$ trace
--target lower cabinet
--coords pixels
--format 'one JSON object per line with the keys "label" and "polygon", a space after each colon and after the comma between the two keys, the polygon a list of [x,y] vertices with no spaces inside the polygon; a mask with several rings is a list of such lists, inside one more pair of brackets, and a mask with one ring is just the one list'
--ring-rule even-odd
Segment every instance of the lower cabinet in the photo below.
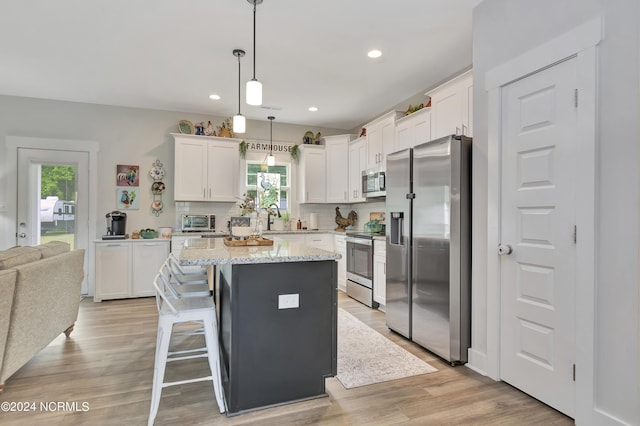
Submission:
{"label": "lower cabinet", "polygon": [[337,276],[338,288],[346,293],[346,283],[347,279],[346,266],[346,235],[335,235],[335,251],[341,255],[341,258],[337,260]]}
{"label": "lower cabinet", "polygon": [[103,300],[111,299],[155,296],[153,281],[161,266],[169,254],[169,239],[154,239],[151,240],[95,241],[95,290],[94,301],[99,302]]}
{"label": "lower cabinet", "polygon": [[334,239],[332,234],[324,233],[326,234],[305,234],[305,244],[312,247],[324,250],[330,251],[334,251]]}
{"label": "lower cabinet", "polygon": [[386,242],[381,240],[374,240],[374,279],[373,288],[374,292],[373,297],[374,301],[380,304],[380,309],[383,310],[386,303]]}

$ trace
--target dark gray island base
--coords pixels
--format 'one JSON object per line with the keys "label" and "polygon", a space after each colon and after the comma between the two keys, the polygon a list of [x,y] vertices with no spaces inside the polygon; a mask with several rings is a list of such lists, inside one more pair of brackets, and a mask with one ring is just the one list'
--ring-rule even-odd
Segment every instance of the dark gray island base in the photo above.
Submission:
{"label": "dark gray island base", "polygon": [[[337,375],[337,322],[336,261],[311,262],[221,265],[220,284],[220,322],[223,380],[228,413],[232,415],[257,408],[316,397],[325,396],[325,378]],[[278,309],[281,295],[291,298],[299,297],[299,307]]]}
{"label": "dark gray island base", "polygon": [[184,265],[210,265],[209,272],[213,270],[212,265],[218,265],[220,272],[218,308],[220,312],[219,324],[222,376],[228,415],[234,415],[261,408],[313,398],[325,396],[325,378],[337,375],[337,263],[339,254],[309,247],[303,244],[276,238],[273,246],[259,247],[225,247],[221,239],[188,239],[180,255],[180,263]]}

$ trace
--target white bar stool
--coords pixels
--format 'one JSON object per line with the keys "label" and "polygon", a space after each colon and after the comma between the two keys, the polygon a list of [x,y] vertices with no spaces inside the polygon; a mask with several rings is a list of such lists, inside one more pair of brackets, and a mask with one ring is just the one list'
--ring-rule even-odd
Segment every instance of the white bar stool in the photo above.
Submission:
{"label": "white bar stool", "polygon": [[184,268],[180,265],[178,260],[174,253],[170,253],[168,259],[167,259],[171,274],[174,277],[183,284],[187,285],[192,284],[208,284],[208,279],[206,270],[202,267],[191,269]]}
{"label": "white bar stool", "polygon": [[193,297],[199,297],[210,296],[210,290],[206,280],[206,274],[205,276],[205,282],[197,281],[197,283],[192,282],[187,284],[183,281],[183,276],[179,275],[173,274],[171,268],[171,256],[165,260],[159,271],[160,274],[168,285],[168,289],[174,298]]}
{"label": "white bar stool", "polygon": [[[158,409],[163,388],[176,385],[211,380],[216,400],[220,413],[225,413],[225,407],[221,377],[215,305],[211,297],[198,297],[175,299],[170,296],[169,284],[159,272],[155,278],[153,283],[156,290],[156,298],[159,317],[150,412],[148,422],[149,426],[153,425]],[[205,347],[197,349],[169,352],[169,345],[174,325],[186,322],[202,322],[204,326]],[[164,382],[165,367],[167,362],[197,358],[200,357],[207,357],[212,375],[173,382]]]}

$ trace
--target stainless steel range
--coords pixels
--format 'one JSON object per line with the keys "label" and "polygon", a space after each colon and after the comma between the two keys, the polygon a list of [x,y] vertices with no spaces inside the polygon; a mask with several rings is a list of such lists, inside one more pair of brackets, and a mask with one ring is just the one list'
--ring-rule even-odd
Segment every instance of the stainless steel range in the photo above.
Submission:
{"label": "stainless steel range", "polygon": [[378,234],[364,233],[348,233],[346,239],[346,259],[347,281],[346,285],[347,295],[372,308],[377,308],[379,304],[373,300],[373,236]]}

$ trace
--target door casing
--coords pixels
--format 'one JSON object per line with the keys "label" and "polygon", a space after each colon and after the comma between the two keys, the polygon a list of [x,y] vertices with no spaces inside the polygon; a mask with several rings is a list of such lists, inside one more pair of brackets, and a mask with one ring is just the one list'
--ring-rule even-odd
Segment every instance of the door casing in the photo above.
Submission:
{"label": "door casing", "polygon": [[14,194],[14,208],[8,208],[7,232],[2,244],[6,246],[14,245],[17,228],[16,224],[17,208],[17,178],[18,148],[25,148],[51,150],[76,151],[87,152],[89,156],[89,209],[88,214],[89,244],[87,248],[85,260],[85,275],[87,279],[89,296],[94,295],[94,245],[90,243],[92,239],[96,235],[97,207],[97,155],[99,148],[98,142],[92,141],[39,138],[18,136],[7,136],[6,140],[7,154],[7,171],[6,188],[7,194]]}
{"label": "door casing", "polygon": [[578,69],[577,86],[579,95],[578,136],[581,145],[576,162],[582,166],[578,168],[576,178],[581,184],[576,190],[576,223],[579,234],[579,242],[576,254],[576,265],[584,265],[576,271],[576,282],[580,282],[580,291],[576,293],[576,363],[580,372],[576,378],[576,423],[589,423],[594,417],[595,328],[594,319],[595,293],[595,210],[596,146],[597,46],[602,38],[602,18],[598,17],[581,25],[566,33],[488,71],[485,76],[485,86],[488,96],[487,197],[487,256],[486,307],[487,317],[486,354],[481,354],[471,349],[469,356],[475,370],[481,371],[497,381],[500,377],[500,321],[501,303],[500,262],[497,249],[501,239],[500,232],[501,178],[500,174],[501,130],[501,88],[505,85],[551,66],[572,56],[576,56]]}

